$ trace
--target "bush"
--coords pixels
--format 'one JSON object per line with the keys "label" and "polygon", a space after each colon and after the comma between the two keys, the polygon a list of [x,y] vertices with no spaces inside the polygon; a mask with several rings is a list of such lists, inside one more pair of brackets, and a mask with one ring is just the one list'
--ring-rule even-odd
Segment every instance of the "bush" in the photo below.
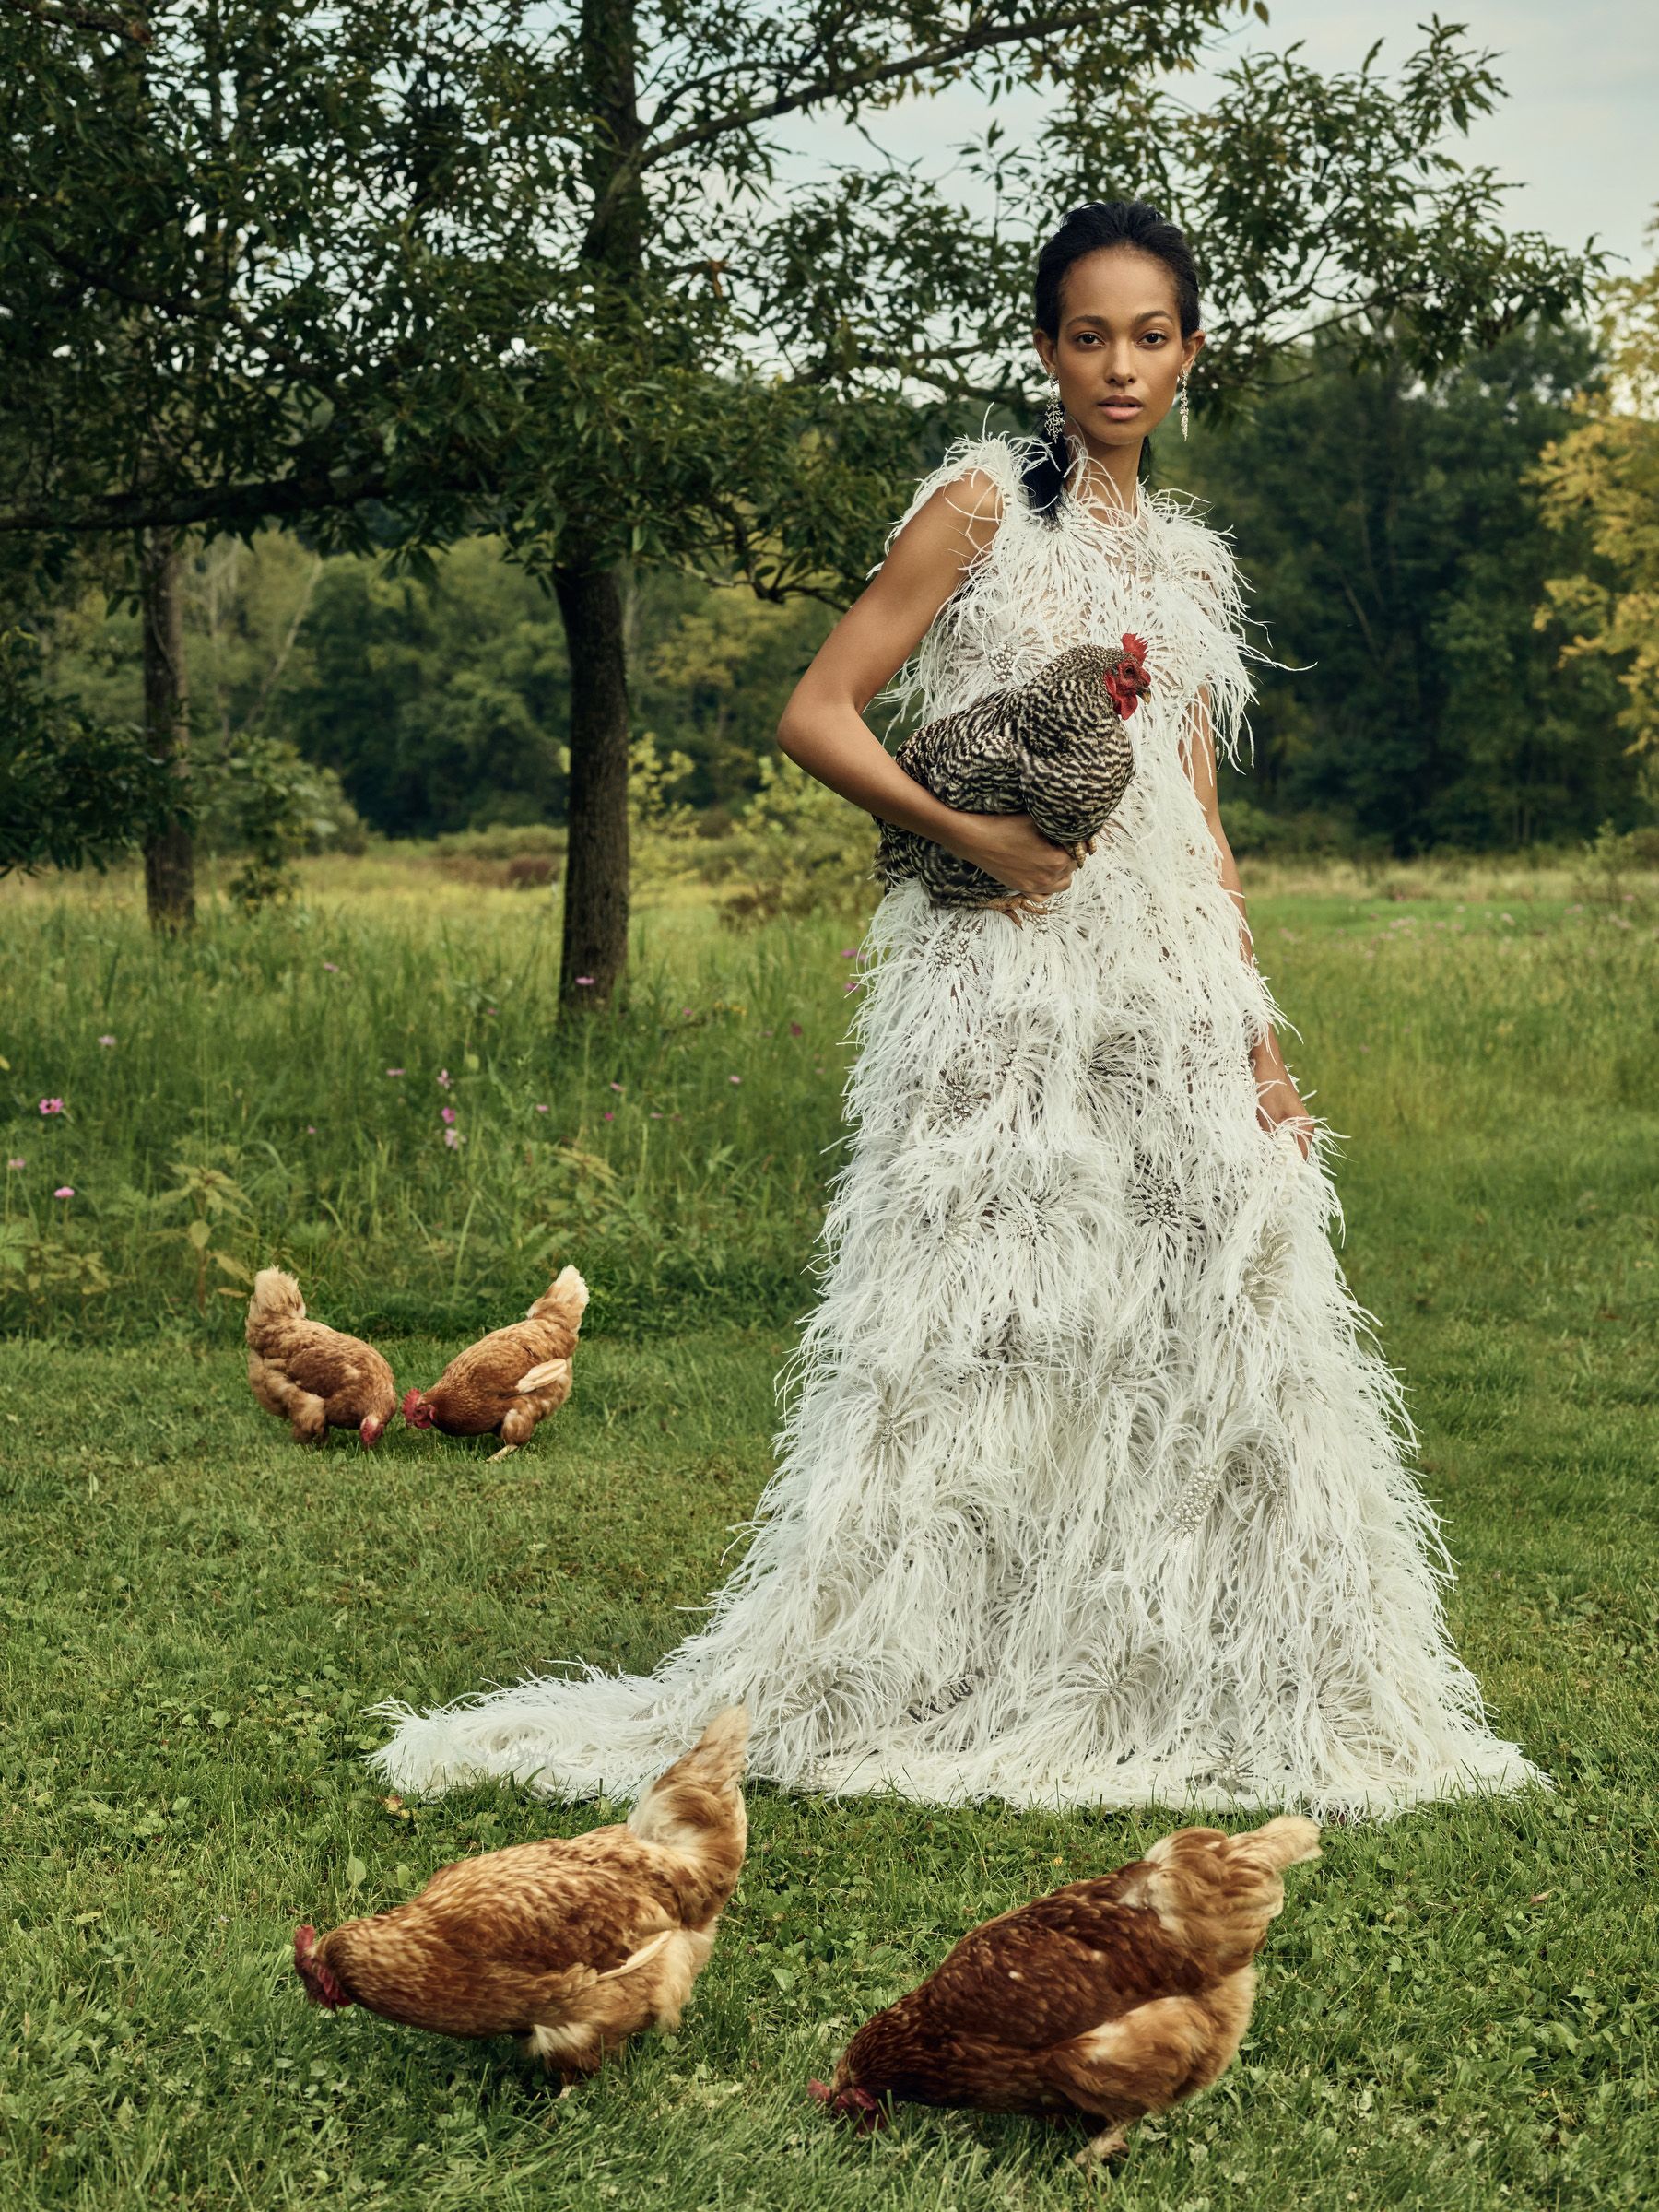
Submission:
{"label": "bush", "polygon": [[865,913],[878,896],[873,874],[877,832],[874,821],[784,756],[764,755],[759,761],[760,789],[735,817],[732,832],[704,868],[709,879],[736,880],[722,909],[723,923],[742,929],[780,916],[851,915]]}
{"label": "bush", "polygon": [[1273,813],[1244,797],[1223,797],[1222,817],[1230,845],[1236,857],[1309,858],[1353,852],[1356,842],[1352,824],[1339,815],[1312,811],[1286,814]]}
{"label": "bush", "polygon": [[150,754],[140,729],[105,723],[42,689],[40,642],[26,631],[0,632],[0,873],[92,865],[101,870],[166,827],[182,812],[187,794],[164,760]]}

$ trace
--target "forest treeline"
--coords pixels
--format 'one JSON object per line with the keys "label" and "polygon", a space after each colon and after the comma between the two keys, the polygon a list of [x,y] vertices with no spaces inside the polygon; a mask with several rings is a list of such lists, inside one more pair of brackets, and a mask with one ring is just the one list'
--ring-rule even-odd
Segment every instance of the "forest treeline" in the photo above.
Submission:
{"label": "forest treeline", "polygon": [[[1573,402],[1600,374],[1591,334],[1530,325],[1426,387],[1401,365],[1358,366],[1336,340],[1289,352],[1266,392],[1228,426],[1182,444],[1170,425],[1156,439],[1154,478],[1196,495],[1211,523],[1231,532],[1260,629],[1252,637],[1285,666],[1259,670],[1253,766],[1227,781],[1240,849],[1369,846],[1404,854],[1444,845],[1489,850],[1650,821],[1654,795],[1618,718],[1623,695],[1606,657],[1561,661],[1566,628],[1549,609],[1548,578],[1594,567],[1593,546],[1545,519],[1535,464],[1576,422]],[[219,842],[243,840],[251,767],[297,756],[319,773],[287,794],[324,842],[362,826],[393,838],[564,819],[570,675],[559,614],[547,591],[488,536],[465,540],[415,571],[394,572],[369,556],[322,556],[299,530],[215,541],[187,564],[185,617],[198,751],[222,762]],[[776,604],[674,570],[637,571],[627,613],[634,743],[683,758],[669,795],[702,810],[732,811],[757,789],[787,692],[835,618],[835,606],[808,596]],[[44,622],[52,685],[100,718],[138,719],[137,614],[111,605],[84,571]],[[937,456],[937,434],[917,444],[918,475]],[[910,484],[894,482],[891,511],[902,511]]]}

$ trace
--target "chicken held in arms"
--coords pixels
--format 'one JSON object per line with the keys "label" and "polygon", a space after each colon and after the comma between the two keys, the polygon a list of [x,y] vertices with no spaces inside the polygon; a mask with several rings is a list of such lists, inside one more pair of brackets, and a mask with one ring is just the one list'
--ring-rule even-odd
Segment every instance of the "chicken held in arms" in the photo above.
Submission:
{"label": "chicken held in arms", "polygon": [[383,1356],[368,1344],[308,1317],[297,1280],[280,1268],[266,1267],[256,1274],[245,1327],[250,1387],[262,1407],[288,1421],[297,1441],[319,1441],[327,1428],[354,1428],[364,1446],[375,1446],[399,1405],[393,1371]]}
{"label": "chicken held in arms", "polygon": [[1203,1826],[1177,1831],[1107,1878],[1073,1883],[971,1930],[925,1982],[858,2030],[829,2084],[812,2083],[813,2095],[865,2126],[880,2123],[886,2100],[1058,2117],[1075,2113],[1100,2127],[1077,2160],[1087,2165],[1124,2150],[1129,2124],[1209,2088],[1233,2061],[1250,2019],[1255,1990],[1254,1959],[1285,1900],[1282,1869],[1320,1856],[1317,1824],[1288,1815],[1234,1838]]}
{"label": "chicken held in arms", "polygon": [[502,1458],[529,1441],[540,1421],[567,1402],[571,1387],[573,1353],[590,1292],[576,1267],[568,1265],[530,1309],[524,1321],[496,1330],[458,1355],[429,1391],[409,1390],[402,1403],[405,1420],[417,1429],[434,1428],[453,1438],[497,1434],[503,1441],[492,1459]]}
{"label": "chicken held in arms", "polygon": [[711,1722],[697,1744],[642,1793],[624,1824],[498,1850],[448,1865],[409,1901],[318,1936],[307,1925],[295,1932],[295,1965],[312,2000],[331,2009],[356,2003],[393,2022],[459,2037],[521,2036],[530,2053],[571,2082],[597,2069],[609,2053],[643,2028],[673,2030],[713,1947],[719,1918],[738,1880],[747,1845],[747,1816],[741,1787],[748,1730],[746,1710],[732,1706]]}
{"label": "chicken held in arms", "polygon": [[[1062,653],[1027,684],[995,691],[924,725],[898,751],[897,763],[943,803],[962,811],[984,814],[1027,813],[1048,841],[1068,851],[1079,866],[1119,804],[1134,772],[1133,748],[1124,725],[1149,688],[1144,641],[1127,631],[1119,649],[1082,644]],[[882,824],[875,872],[889,887],[914,876],[938,904],[998,908],[1018,923],[1033,901],[931,840],[890,823]]]}

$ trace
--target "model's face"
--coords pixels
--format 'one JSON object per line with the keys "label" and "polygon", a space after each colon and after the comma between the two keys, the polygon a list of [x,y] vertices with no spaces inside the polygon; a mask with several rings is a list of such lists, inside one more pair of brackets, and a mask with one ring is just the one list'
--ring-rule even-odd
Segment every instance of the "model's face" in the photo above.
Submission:
{"label": "model's face", "polygon": [[1103,449],[1138,442],[1166,417],[1176,397],[1178,380],[1205,343],[1202,331],[1182,338],[1174,276],[1163,261],[1130,246],[1112,246],[1088,253],[1072,265],[1063,283],[1058,340],[1039,330],[1033,337],[1045,371],[1057,377],[1063,406],[1089,446]]}

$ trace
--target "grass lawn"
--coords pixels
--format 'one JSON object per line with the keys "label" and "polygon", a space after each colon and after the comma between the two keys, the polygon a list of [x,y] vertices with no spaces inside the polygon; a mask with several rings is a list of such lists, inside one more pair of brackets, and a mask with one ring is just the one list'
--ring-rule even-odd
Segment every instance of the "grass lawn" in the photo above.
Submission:
{"label": "grass lawn", "polygon": [[[105,2207],[865,2207],[927,2212],[1083,2201],[1065,2129],[917,2111],[867,2141],[839,2134],[805,2095],[856,2022],[928,1969],[971,1920],[1135,1854],[1163,1820],[791,1799],[756,1788],[747,1872],[678,2038],[648,2040],[561,2102],[510,2045],[461,2045],[307,2006],[288,1962],[292,1928],[389,1903],[453,1855],[606,1818],[500,1786],[416,1807],[387,1801],[364,1770],[379,1698],[446,1699],[566,1654],[642,1667],[679,1635],[760,1487],[836,1114],[848,934],[804,926],[724,947],[677,913],[657,982],[609,1033],[619,1072],[552,1052],[529,1018],[498,1037],[458,989],[524,926],[497,900],[453,919],[450,966],[415,957],[434,914],[315,900],[309,924],[214,924],[170,972],[119,904],[31,896],[9,906],[12,1180],[8,1215],[73,1241],[31,1179],[73,1169],[111,1288],[19,1294],[0,1360],[0,2205]],[[1310,879],[1258,899],[1264,961],[1305,1038],[1293,1054],[1347,1144],[1345,1266],[1411,1389],[1425,1475],[1462,1570],[1451,1611],[1498,1723],[1556,1776],[1556,1794],[1428,1809],[1388,1826],[1328,1830],[1324,1861],[1291,1873],[1241,2061],[1210,2096],[1144,2128],[1103,2194],[1132,2209],[1646,2205],[1659,2164],[1655,1573],[1653,913],[1584,912],[1570,884],[1439,885],[1400,902]],[[182,1145],[225,1141],[239,1089],[257,1127],[228,1169],[247,1194],[212,1249],[294,1259],[324,1314],[404,1313],[379,1332],[403,1382],[427,1381],[474,1324],[522,1310],[547,1259],[596,1245],[594,1324],[570,1406],[512,1461],[394,1428],[380,1452],[297,1449],[246,1395],[232,1298],[197,1308],[179,1220],[144,1211]],[[294,936],[321,951],[320,929],[357,964],[350,1019],[316,1013],[315,1065],[298,1065],[287,1025],[335,984],[296,973]],[[603,1163],[547,1189],[527,1116],[546,1092],[563,1139]],[[420,1052],[453,1073],[472,1145],[442,1148]],[[387,1065],[421,1070],[420,1115],[364,1125]],[[317,1159],[299,1147],[310,1083],[337,1108]],[[68,1097],[69,1125],[42,1130],[35,1092]]]}

